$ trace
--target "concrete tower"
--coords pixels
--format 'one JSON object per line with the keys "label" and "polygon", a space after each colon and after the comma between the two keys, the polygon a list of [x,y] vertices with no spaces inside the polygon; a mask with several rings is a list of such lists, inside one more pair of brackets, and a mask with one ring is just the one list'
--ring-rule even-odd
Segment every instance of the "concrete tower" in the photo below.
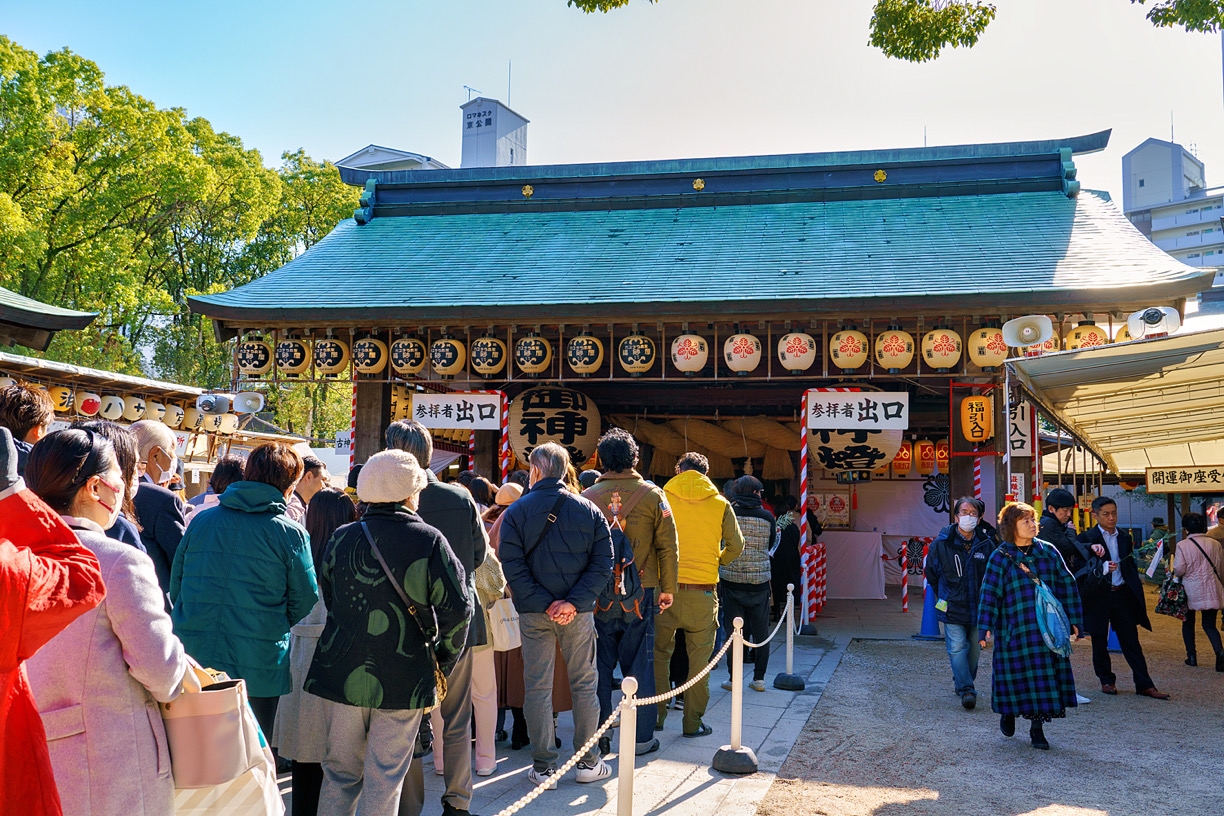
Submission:
{"label": "concrete tower", "polygon": [[460,106],[462,113],[462,145],[461,168],[526,165],[526,145],[528,120],[495,99],[477,97]]}

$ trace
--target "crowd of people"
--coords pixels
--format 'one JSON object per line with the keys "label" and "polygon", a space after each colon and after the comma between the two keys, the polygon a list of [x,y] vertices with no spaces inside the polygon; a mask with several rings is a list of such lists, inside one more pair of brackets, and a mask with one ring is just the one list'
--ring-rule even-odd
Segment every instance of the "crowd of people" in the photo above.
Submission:
{"label": "crowd of people", "polygon": [[[577,472],[565,448],[549,442],[532,450],[528,466],[499,485],[466,471],[455,484],[442,483],[428,467],[433,455],[430,432],[414,421],[396,421],[386,431],[386,449],[351,471],[346,489],[332,488],[324,464],[277,442],[217,459],[205,493],[186,503],[174,482],[181,474],[173,433],[161,423],[89,421],[49,434],[53,411],[45,391],[16,384],[0,391],[0,426],[5,432],[0,500],[16,490],[44,515],[39,534],[54,533],[60,564],[40,562],[36,536],[9,535],[28,552],[24,581],[43,573],[45,622],[19,640],[24,669],[5,663],[3,706],[25,705],[26,723],[6,718],[6,757],[13,728],[44,749],[23,758],[46,767],[1,774],[0,801],[23,800],[23,813],[155,814],[173,813],[174,782],[158,705],[201,688],[191,661],[244,681],[251,710],[281,769],[292,773],[294,814],[419,814],[424,806],[423,758],[432,754],[445,814],[465,814],[471,807],[473,778],[495,772],[498,750],[531,748],[531,780],[555,789],[561,756],[555,716],[572,711],[576,752],[614,711],[614,691],[623,676],[635,676],[643,696],[684,683],[705,668],[734,616],[744,617],[746,637],[765,638],[770,612],[782,609],[776,579],[797,580],[797,500],[771,513],[760,481],[746,475],[721,493],[708,476],[708,461],[694,452],[680,460],[676,476],[660,488],[637,472],[639,450],[631,434],[613,428],[598,441],[603,471]],[[681,707],[684,737],[706,736],[707,678],[673,704],[638,707],[637,755],[655,752],[669,711]],[[489,612],[504,599],[514,604],[521,646],[494,651]],[[610,777],[606,736],[576,762],[576,781],[587,784]],[[750,687],[763,692],[768,649],[753,657]],[[32,789],[42,808],[28,808]]]}

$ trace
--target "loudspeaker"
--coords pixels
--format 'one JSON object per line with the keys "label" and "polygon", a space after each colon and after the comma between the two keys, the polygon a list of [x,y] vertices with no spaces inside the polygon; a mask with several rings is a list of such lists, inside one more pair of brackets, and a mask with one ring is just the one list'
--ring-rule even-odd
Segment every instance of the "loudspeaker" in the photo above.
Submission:
{"label": "loudspeaker", "polygon": [[1127,329],[1133,339],[1137,340],[1147,338],[1161,337],[1177,331],[1181,325],[1181,319],[1177,310],[1169,307],[1151,307],[1131,314],[1127,320]]}
{"label": "loudspeaker", "polygon": [[227,413],[230,409],[233,397],[227,394],[204,394],[197,397],[196,406],[202,413],[209,414],[222,414]]}
{"label": "loudspeaker", "polygon": [[253,391],[247,391],[236,394],[232,402],[231,410],[236,413],[257,413],[263,409],[264,405],[264,398],[261,393]]}
{"label": "loudspeaker", "polygon": [[1002,328],[1004,341],[1010,347],[1024,347],[1043,344],[1053,337],[1053,324],[1050,318],[1044,315],[1026,315],[1006,322]]}

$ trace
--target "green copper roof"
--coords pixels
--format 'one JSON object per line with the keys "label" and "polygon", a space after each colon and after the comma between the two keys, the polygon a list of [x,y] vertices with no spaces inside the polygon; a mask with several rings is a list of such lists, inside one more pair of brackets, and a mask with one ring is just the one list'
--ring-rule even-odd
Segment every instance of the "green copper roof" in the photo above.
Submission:
{"label": "green copper roof", "polygon": [[28,298],[4,288],[0,288],[0,343],[22,345],[42,351],[46,349],[56,331],[68,329],[82,330],[97,317],[97,313],[76,311],[62,308]]}
{"label": "green copper roof", "polygon": [[276,272],[229,292],[190,299],[193,309],[238,327],[299,320],[302,324],[406,325],[451,320],[526,322],[615,316],[762,315],[783,313],[892,314],[923,308],[978,314],[1072,311],[1077,303],[1102,310],[1169,301],[1210,287],[1211,273],[1182,264],[1154,246],[1126,220],[1105,194],[1086,191],[1074,199],[1055,191],[997,194],[666,208],[454,214],[374,218],[364,225],[344,221],[320,243]]}

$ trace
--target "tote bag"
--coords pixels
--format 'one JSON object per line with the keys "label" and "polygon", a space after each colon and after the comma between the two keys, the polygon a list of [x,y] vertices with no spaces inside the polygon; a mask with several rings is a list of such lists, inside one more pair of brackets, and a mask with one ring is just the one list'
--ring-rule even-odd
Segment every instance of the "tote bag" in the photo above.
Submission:
{"label": "tote bag", "polygon": [[518,614],[511,599],[503,598],[496,601],[491,605],[489,613],[490,631],[494,651],[505,652],[521,647],[521,637]]}
{"label": "tote bag", "polygon": [[172,772],[176,789],[191,789],[213,787],[234,780],[259,764],[262,752],[260,730],[248,703],[244,680],[232,680],[223,673],[209,671],[190,660],[189,670],[197,672],[202,688],[200,692],[185,692],[172,702],[160,704],[171,760]]}
{"label": "tote bag", "polygon": [[1024,563],[1011,559],[1035,584],[1035,601],[1037,621],[1044,644],[1052,652],[1064,658],[1069,657],[1072,651],[1070,623],[1063,606],[1046,585]]}

